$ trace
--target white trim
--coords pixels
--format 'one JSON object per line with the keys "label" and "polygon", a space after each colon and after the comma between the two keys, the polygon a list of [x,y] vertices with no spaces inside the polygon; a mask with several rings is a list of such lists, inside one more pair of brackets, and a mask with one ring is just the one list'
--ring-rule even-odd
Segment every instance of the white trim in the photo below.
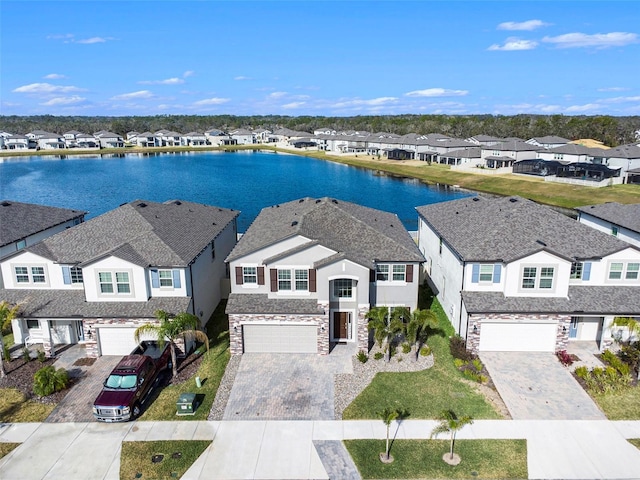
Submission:
{"label": "white trim", "polygon": [[[357,330],[356,326],[358,317],[357,318],[356,310],[350,309],[334,308],[336,309],[329,309],[329,337],[330,341],[335,342],[343,342],[354,343],[357,339]],[[347,335],[349,335],[349,322],[351,325],[351,338],[344,339],[335,337],[333,317],[334,313],[348,313],[350,316],[347,321]]]}

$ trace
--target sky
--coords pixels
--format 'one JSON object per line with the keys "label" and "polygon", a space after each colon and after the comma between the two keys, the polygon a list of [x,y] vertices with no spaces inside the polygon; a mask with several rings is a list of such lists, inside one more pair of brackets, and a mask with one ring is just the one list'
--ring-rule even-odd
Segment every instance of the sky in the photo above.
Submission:
{"label": "sky", "polygon": [[465,1],[157,1],[9,1],[0,1],[0,115],[96,115],[100,116],[179,115],[236,115],[339,116],[413,114],[485,114],[640,115],[640,1]]}

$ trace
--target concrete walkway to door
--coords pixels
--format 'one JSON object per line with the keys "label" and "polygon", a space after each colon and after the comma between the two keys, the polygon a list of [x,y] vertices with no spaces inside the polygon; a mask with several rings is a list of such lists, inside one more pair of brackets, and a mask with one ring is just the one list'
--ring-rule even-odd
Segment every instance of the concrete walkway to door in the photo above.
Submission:
{"label": "concrete walkway to door", "polygon": [[537,352],[481,352],[480,357],[487,368],[496,387],[514,420],[604,420],[605,416],[589,396],[573,377],[568,369],[559,362],[554,354]]}
{"label": "concrete walkway to door", "polygon": [[349,349],[335,348],[330,355],[324,356],[313,354],[243,354],[223,417],[224,420],[334,420],[334,375],[340,373],[352,373],[351,357],[354,353]]}

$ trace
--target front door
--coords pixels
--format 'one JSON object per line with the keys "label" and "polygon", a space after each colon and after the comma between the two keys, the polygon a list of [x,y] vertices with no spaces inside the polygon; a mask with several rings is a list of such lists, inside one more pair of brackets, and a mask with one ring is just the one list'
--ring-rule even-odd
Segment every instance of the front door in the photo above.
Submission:
{"label": "front door", "polygon": [[578,338],[577,337],[578,321],[578,317],[572,317],[570,325],[569,334],[569,338],[572,339]]}
{"label": "front door", "polygon": [[348,330],[347,328],[349,313],[347,312],[334,312],[333,323],[333,332],[335,340],[347,340]]}

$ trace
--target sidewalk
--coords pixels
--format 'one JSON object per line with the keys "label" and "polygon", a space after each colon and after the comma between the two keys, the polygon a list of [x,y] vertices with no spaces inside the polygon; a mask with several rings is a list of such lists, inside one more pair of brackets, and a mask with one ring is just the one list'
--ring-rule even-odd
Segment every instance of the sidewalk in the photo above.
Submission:
{"label": "sidewalk", "polygon": [[[115,480],[119,478],[119,458],[121,441],[213,439],[213,443],[184,475],[184,479],[324,479],[329,478],[313,442],[371,438],[384,439],[387,432],[382,421],[240,421],[206,422],[171,421],[167,422],[135,422],[120,424],[85,423],[41,424],[0,424],[0,442],[18,442],[23,444],[0,460],[1,478],[5,480],[78,478]],[[640,451],[627,442],[625,438],[640,438],[640,421],[618,422],[591,420],[562,421],[518,420],[479,420],[464,428],[457,436],[461,439],[500,438],[527,439],[529,479],[637,479],[640,475]],[[391,433],[398,439],[428,438],[437,422],[432,420],[409,420],[392,426]]]}

